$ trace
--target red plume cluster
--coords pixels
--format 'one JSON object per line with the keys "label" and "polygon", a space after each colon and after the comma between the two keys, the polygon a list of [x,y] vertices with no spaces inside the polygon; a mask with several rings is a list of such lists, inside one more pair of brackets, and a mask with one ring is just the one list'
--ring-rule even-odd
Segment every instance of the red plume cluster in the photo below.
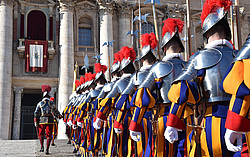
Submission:
{"label": "red plume cluster", "polygon": [[163,20],[164,24],[164,25],[162,29],[162,37],[164,36],[166,32],[170,32],[171,34],[175,32],[177,27],[178,30],[180,34],[181,33],[182,33],[183,28],[184,24],[184,22],[179,19],[168,18],[168,20],[167,18],[164,22]]}
{"label": "red plume cluster", "polygon": [[94,72],[93,75],[90,71],[89,76],[89,81],[94,80],[96,75]]}
{"label": "red plume cluster", "polygon": [[85,79],[82,75],[80,78],[80,84],[81,84],[85,83]]}
{"label": "red plume cluster", "polygon": [[122,47],[120,51],[122,56],[123,56],[122,59],[128,59],[130,56],[130,60],[134,61],[136,58],[136,53],[133,48],[129,48],[128,46],[123,46],[125,47]]}
{"label": "red plume cluster", "polygon": [[116,62],[121,62],[122,58],[121,60],[122,56],[120,53],[121,52],[118,52],[114,54],[114,60],[113,64],[118,63]]}
{"label": "red plume cluster", "polygon": [[85,82],[89,81],[89,73],[85,73]]}
{"label": "red plume cluster", "polygon": [[81,85],[79,80],[75,80],[75,84],[77,88],[78,87]]}
{"label": "red plume cluster", "polygon": [[42,92],[46,92],[44,91],[50,92],[51,91],[51,87],[48,85],[42,85],[41,88],[42,88]]}
{"label": "red plume cluster", "polygon": [[141,35],[141,41],[142,47],[149,45],[150,45],[151,49],[155,49],[158,43],[158,42],[154,33],[153,32],[149,34],[148,33]]}
{"label": "red plume cluster", "polygon": [[230,0],[206,0],[206,1],[203,5],[203,9],[200,17],[202,22],[202,25],[204,21],[209,14],[215,12],[218,7],[224,8],[225,11],[229,11],[231,4],[232,6],[232,1]]}
{"label": "red plume cluster", "polygon": [[107,66],[105,65],[101,65],[100,63],[96,63],[94,64],[96,73],[98,73],[102,71],[104,74],[106,72],[107,68]]}

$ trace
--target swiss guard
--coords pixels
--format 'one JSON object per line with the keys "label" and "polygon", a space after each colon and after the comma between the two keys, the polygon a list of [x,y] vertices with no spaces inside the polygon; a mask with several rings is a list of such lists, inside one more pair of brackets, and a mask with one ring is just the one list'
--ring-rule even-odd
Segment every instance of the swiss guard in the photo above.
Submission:
{"label": "swiss guard", "polygon": [[46,147],[46,155],[49,154],[49,148],[52,138],[52,134],[54,122],[54,117],[52,116],[55,116],[59,118],[61,117],[59,112],[55,107],[53,101],[50,101],[50,95],[51,87],[48,85],[42,85],[43,99],[38,103],[34,113],[34,124],[38,132],[38,136],[41,146],[40,152],[44,152],[44,143],[45,129],[46,131],[47,144]]}
{"label": "swiss guard", "polygon": [[[240,156],[240,152],[235,153],[227,149],[224,138],[226,130],[225,125],[227,114],[229,107],[230,95],[220,90],[219,86],[231,63],[236,52],[233,48],[233,46],[230,42],[231,38],[231,33],[227,18],[227,13],[232,3],[230,0],[206,0],[203,6],[201,17],[203,36],[206,45],[204,49],[197,52],[192,56],[190,58],[183,72],[173,81],[172,86],[168,94],[169,99],[172,103],[170,113],[167,122],[167,127],[165,133],[166,139],[171,143],[179,139],[178,133],[186,129],[186,126],[193,128],[196,142],[192,146],[189,156],[199,156],[224,157],[228,155],[233,156]],[[196,124],[185,123],[184,119],[186,115],[190,113],[190,106],[194,111],[195,116],[198,109],[201,118],[194,116],[194,120]]]}
{"label": "swiss guard", "polygon": [[[136,141],[140,140],[144,141],[143,137],[148,137],[145,135],[150,134],[149,130],[145,128],[147,124],[152,127],[153,133],[153,138],[146,138],[146,140],[149,144],[153,143],[153,149],[149,149],[144,146],[144,156],[155,156],[159,157],[168,156],[184,156],[184,145],[185,137],[181,131],[182,142],[179,143],[175,142],[175,150],[173,142],[169,143],[164,137],[164,132],[170,109],[171,103],[167,96],[167,94],[171,86],[171,82],[181,73],[185,63],[182,58],[181,54],[184,50],[179,34],[182,32],[183,26],[183,22],[179,19],[174,19],[170,18],[165,20],[162,32],[163,32],[162,37],[163,36],[161,47],[165,55],[162,61],[153,64],[146,78],[142,82],[139,86],[133,98],[132,102],[136,107],[134,111],[131,123],[129,128],[131,137]],[[149,116],[150,111],[152,111],[154,115]],[[143,52],[144,46],[142,50]]]}
{"label": "swiss guard", "polygon": [[[246,133],[250,131],[250,122],[249,118],[250,116],[249,112],[250,98],[250,82],[248,82],[250,79],[249,74],[250,74],[249,70],[250,60],[249,61],[250,53],[250,35],[249,33],[247,40],[242,48],[237,54],[233,62],[228,71],[226,76],[221,84],[220,88],[226,92],[232,95],[229,108],[225,125],[226,129],[225,138],[226,145],[229,150],[235,152],[242,150],[242,151],[247,153],[247,148],[246,143],[242,144],[242,135],[245,134],[248,138],[246,139],[250,140],[250,135]],[[237,141],[237,145],[234,145],[234,141]]]}

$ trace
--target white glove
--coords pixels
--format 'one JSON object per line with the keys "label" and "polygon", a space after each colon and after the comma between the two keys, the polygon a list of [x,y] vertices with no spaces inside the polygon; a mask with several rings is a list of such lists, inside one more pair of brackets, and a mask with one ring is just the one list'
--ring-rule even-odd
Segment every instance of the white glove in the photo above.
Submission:
{"label": "white glove", "polygon": [[182,131],[180,130],[179,130],[173,127],[167,126],[167,127],[164,133],[165,138],[172,144],[176,141],[178,141],[178,131]]}
{"label": "white glove", "polygon": [[116,128],[114,128],[114,129],[117,134],[121,134],[122,133],[122,129]]}
{"label": "white glove", "polygon": [[39,125],[36,123],[34,123],[34,126],[37,127]]}
{"label": "white glove", "polygon": [[83,126],[81,122],[77,122],[77,126],[81,127],[82,129]]}
{"label": "white glove", "polygon": [[77,129],[77,125],[74,125],[73,123],[72,127],[74,130]]}
{"label": "white glove", "polygon": [[67,123],[70,127],[71,127],[73,123],[72,122],[70,119]]}
{"label": "white glove", "polygon": [[[224,135],[226,145],[228,150],[234,152],[241,151],[242,149],[242,134],[244,134],[243,132],[239,132],[228,129],[226,129],[225,137]],[[237,142],[237,146],[234,146],[233,144],[236,140]]]}
{"label": "white glove", "polygon": [[133,140],[137,142],[140,141],[141,132],[131,131],[130,129],[130,135]]}
{"label": "white glove", "polygon": [[93,123],[93,127],[97,130],[101,128],[101,122],[104,120],[101,120],[101,119],[97,117],[95,122]]}

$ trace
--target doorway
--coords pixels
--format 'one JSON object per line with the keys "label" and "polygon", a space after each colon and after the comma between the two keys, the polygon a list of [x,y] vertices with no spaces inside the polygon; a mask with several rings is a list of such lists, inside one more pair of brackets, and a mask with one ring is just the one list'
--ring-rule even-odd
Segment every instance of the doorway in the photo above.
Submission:
{"label": "doorway", "polygon": [[46,18],[45,14],[41,11],[37,10],[33,10],[28,14],[27,29],[27,38],[33,40],[46,40]]}
{"label": "doorway", "polygon": [[41,101],[42,97],[42,93],[41,90],[34,90],[34,91],[26,93],[27,92],[23,93],[23,95],[21,103],[21,125],[20,130],[21,128],[20,134],[20,138],[21,140],[28,139],[37,139],[37,134],[36,129],[34,126],[34,112],[38,102]]}

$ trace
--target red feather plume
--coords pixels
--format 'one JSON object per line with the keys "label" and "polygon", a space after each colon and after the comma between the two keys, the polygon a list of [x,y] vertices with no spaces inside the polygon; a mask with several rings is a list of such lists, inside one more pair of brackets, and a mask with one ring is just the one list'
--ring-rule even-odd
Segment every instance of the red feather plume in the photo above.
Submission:
{"label": "red feather plume", "polygon": [[114,54],[114,60],[113,64],[118,63],[116,62],[121,62],[122,58],[121,60],[122,56],[119,52],[118,52]]}
{"label": "red feather plume", "polygon": [[128,59],[130,56],[130,60],[134,61],[136,58],[136,53],[133,48],[129,48],[128,46],[123,46],[125,47],[122,47],[120,51],[123,57],[123,58]]}
{"label": "red feather plume", "polygon": [[80,78],[80,84],[81,84],[85,83],[85,79],[82,75]]}
{"label": "red feather plume", "polygon": [[183,33],[182,32],[184,24],[184,22],[179,19],[168,18],[168,20],[167,18],[164,22],[163,20],[164,24],[164,25],[162,29],[162,37],[164,36],[166,32],[170,32],[172,36],[172,32],[173,34],[176,30],[177,27],[179,33]]}
{"label": "red feather plume", "polygon": [[85,73],[85,82],[89,81],[89,73]]}
{"label": "red feather plume", "polygon": [[216,9],[219,7],[223,8],[221,7],[223,7],[225,11],[229,11],[231,4],[232,6],[232,1],[230,0],[206,0],[206,1],[203,5],[203,9],[200,17],[202,22],[202,25],[207,16],[211,13],[216,12]]}
{"label": "red feather plume", "polygon": [[154,33],[153,32],[149,34],[148,33],[141,35],[141,41],[142,47],[149,45],[150,45],[151,49],[155,49],[158,43],[158,42]]}
{"label": "red feather plume", "polygon": [[50,92],[51,91],[51,87],[48,85],[42,85],[41,88],[42,88],[42,92],[46,92],[44,91]]}
{"label": "red feather plume", "polygon": [[89,76],[89,81],[94,80],[96,75],[94,72],[93,75],[90,71]]}
{"label": "red feather plume", "polygon": [[54,99],[56,98],[52,97],[51,96],[50,101],[54,101]]}
{"label": "red feather plume", "polygon": [[101,65],[100,63],[96,63],[94,64],[96,73],[98,73],[102,71],[104,74],[106,72],[107,68],[107,66],[105,65]]}
{"label": "red feather plume", "polygon": [[79,80],[75,80],[75,84],[77,88],[78,87],[81,85]]}

